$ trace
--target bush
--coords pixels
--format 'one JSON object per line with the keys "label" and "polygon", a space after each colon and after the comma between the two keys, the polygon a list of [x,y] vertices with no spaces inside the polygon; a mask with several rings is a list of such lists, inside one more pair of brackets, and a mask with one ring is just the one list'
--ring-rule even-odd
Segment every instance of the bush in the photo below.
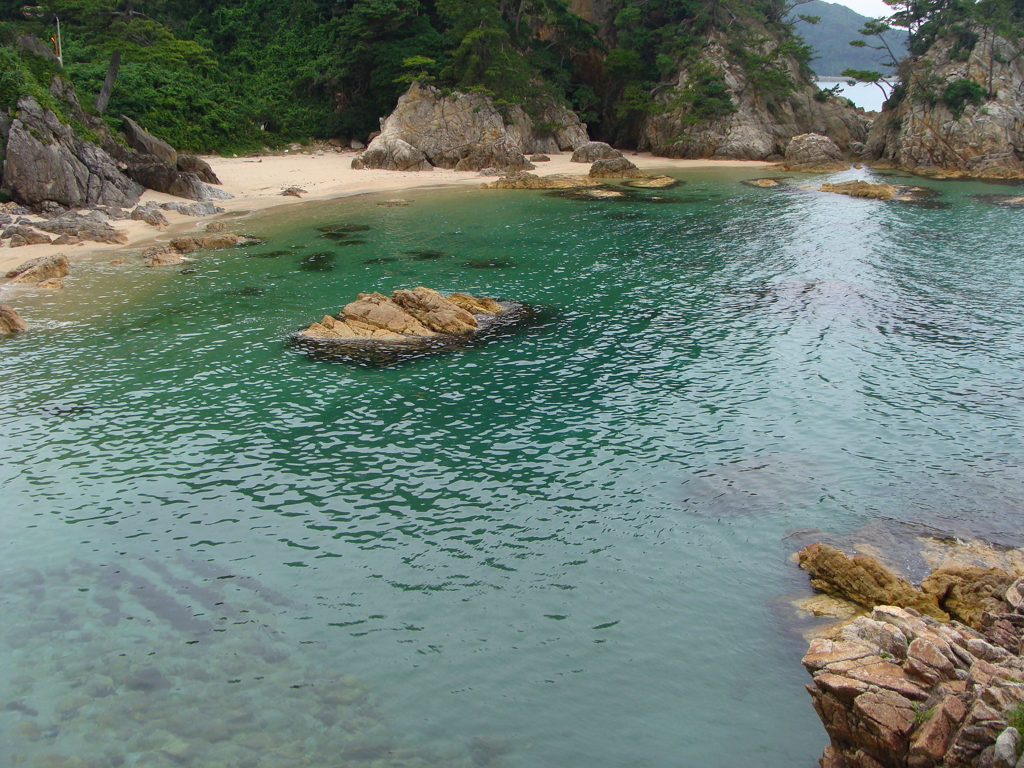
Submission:
{"label": "bush", "polygon": [[982,86],[972,80],[963,78],[948,83],[940,96],[940,101],[950,109],[955,119],[959,120],[968,104],[979,107],[984,101],[985,91]]}

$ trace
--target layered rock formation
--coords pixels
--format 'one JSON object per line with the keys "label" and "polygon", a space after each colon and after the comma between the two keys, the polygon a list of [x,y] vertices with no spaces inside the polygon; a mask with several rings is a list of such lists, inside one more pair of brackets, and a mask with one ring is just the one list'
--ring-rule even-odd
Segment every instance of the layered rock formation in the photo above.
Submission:
{"label": "layered rock formation", "polygon": [[799,172],[832,172],[846,170],[851,166],[845,160],[841,149],[828,137],[813,133],[796,135],[791,139],[785,150],[785,166],[787,170]]}
{"label": "layered rock formation", "polygon": [[436,291],[421,286],[413,290],[396,289],[389,298],[379,293],[361,293],[356,300],[346,305],[336,316],[327,316],[296,334],[302,338],[341,342],[369,341],[395,343],[416,343],[447,336],[470,335],[481,329],[481,318],[497,316],[507,311],[509,307],[486,297],[476,297],[454,292],[446,298]]}
{"label": "layered rock formation", "polygon": [[899,70],[903,93],[897,104],[883,111],[872,126],[864,158],[888,163],[912,172],[941,176],[968,176],[986,178],[1024,178],[1024,67],[1024,58],[1019,57],[1019,46],[977,28],[977,41],[969,51],[962,48],[961,39],[939,38],[923,56],[905,61]]}
{"label": "layered rock formation", "polygon": [[70,273],[70,266],[68,258],[63,254],[54,255],[41,257],[27,261],[6,273],[6,277],[13,283],[38,283],[53,278],[62,278]]}
{"label": "layered rock formation", "polygon": [[[710,119],[694,119],[692,101],[680,100],[679,94],[692,93],[696,74],[683,67],[677,75],[674,90],[665,92],[660,98],[665,110],[647,117],[641,129],[640,150],[648,149],[655,155],[679,158],[727,158],[761,160],[783,155],[791,138],[799,134],[816,133],[828,136],[843,150],[853,142],[864,142],[867,137],[869,122],[864,115],[841,100],[829,99],[823,102],[813,98],[819,89],[802,74],[796,61],[788,58],[789,76],[798,87],[780,99],[766,95],[763,89],[750,85],[750,76],[728,51],[728,39],[713,37],[708,40],[701,57],[701,66],[709,66],[724,79],[729,99],[736,110],[730,114]],[[764,38],[771,41],[772,36],[765,31]],[[764,46],[773,46],[778,43],[766,42]]]}
{"label": "layered rock formation", "polygon": [[21,316],[9,305],[0,304],[0,335],[15,334],[27,330],[28,326]]}
{"label": "layered rock formation", "polygon": [[860,554],[850,558],[823,544],[813,544],[798,553],[800,565],[811,572],[813,586],[871,611],[813,640],[803,662],[814,681],[807,690],[831,740],[821,761],[822,768],[998,768],[1013,768],[1018,762],[1019,735],[1009,722],[1024,722],[1024,659],[1020,658],[1024,627],[1024,578],[998,568],[959,565],[936,568],[919,588],[890,572],[874,559]]}
{"label": "layered rock formation", "polygon": [[519,107],[514,107],[507,122],[486,95],[479,93],[443,93],[435,88],[414,83],[400,99],[391,115],[382,122],[381,132],[353,163],[353,168],[377,168],[413,171],[428,170],[432,167],[478,171],[489,167],[506,172],[533,169],[523,153],[567,150],[587,140],[586,129],[576,115],[563,107],[549,106],[540,119],[547,125],[556,125],[551,131],[540,132],[531,118]]}

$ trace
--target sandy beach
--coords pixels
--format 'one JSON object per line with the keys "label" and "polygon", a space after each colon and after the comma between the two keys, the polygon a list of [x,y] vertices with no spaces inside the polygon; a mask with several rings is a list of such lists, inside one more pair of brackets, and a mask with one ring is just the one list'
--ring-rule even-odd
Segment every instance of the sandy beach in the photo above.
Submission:
{"label": "sandy beach", "polygon": [[[357,152],[315,152],[297,151],[279,155],[231,158],[205,157],[222,181],[222,189],[234,195],[233,199],[216,201],[226,212],[208,217],[188,217],[169,210],[165,213],[170,225],[162,232],[141,221],[125,220],[111,222],[128,237],[128,244],[115,245],[86,242],[73,246],[33,245],[12,249],[6,245],[0,249],[0,275],[32,258],[64,252],[73,262],[98,253],[145,248],[180,235],[202,231],[208,222],[237,212],[258,210],[283,205],[297,205],[304,201],[329,199],[354,195],[440,186],[467,185],[476,186],[492,180],[477,173],[438,169],[428,172],[402,172],[378,170],[353,170],[350,165]],[[674,160],[643,153],[626,153],[630,160],[643,170],[686,170],[711,167],[748,167],[753,170],[769,167],[771,162],[728,160]],[[571,162],[571,152],[550,155],[551,161],[537,164],[537,175],[584,174],[589,166]],[[142,202],[191,202],[148,190],[142,197]],[[287,187],[298,187],[306,191],[301,198],[280,195]]]}

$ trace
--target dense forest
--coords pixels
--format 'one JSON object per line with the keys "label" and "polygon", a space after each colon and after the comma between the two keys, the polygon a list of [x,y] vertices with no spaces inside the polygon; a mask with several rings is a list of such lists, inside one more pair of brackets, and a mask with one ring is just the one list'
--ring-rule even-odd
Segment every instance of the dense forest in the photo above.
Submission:
{"label": "dense forest", "polygon": [[[786,78],[779,55],[795,55],[805,64],[811,53],[792,33],[786,0],[619,0],[608,16],[591,23],[572,12],[566,0],[57,0],[32,7],[9,2],[0,7],[0,44],[10,45],[19,34],[28,33],[49,41],[60,21],[63,46],[63,74],[75,84],[84,106],[98,108],[114,128],[124,113],[177,146],[197,151],[230,153],[307,137],[367,138],[413,79],[427,80],[442,88],[485,89],[499,105],[517,103],[528,109],[546,100],[564,100],[590,124],[593,136],[621,134],[621,125],[655,108],[657,92],[687,63],[696,63],[709,36],[726,36],[759,77]],[[42,62],[19,60],[8,46],[0,79],[0,99],[9,98],[35,76],[38,85],[46,81]],[[702,73],[691,95],[699,107],[716,111],[725,87],[712,72]],[[773,60],[755,55],[766,30],[782,43]]]}

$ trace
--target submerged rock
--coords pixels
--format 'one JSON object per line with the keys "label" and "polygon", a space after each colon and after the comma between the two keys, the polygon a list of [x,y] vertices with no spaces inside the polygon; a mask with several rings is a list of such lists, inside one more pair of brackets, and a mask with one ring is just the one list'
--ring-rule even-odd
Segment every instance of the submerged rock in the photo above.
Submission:
{"label": "submerged rock", "polygon": [[760,188],[770,188],[782,186],[781,180],[772,178],[757,178],[759,179],[745,180],[740,183],[750,186]]}
{"label": "submerged rock", "polygon": [[794,136],[787,146],[785,153],[785,165],[788,170],[800,172],[832,172],[846,170],[850,167],[843,157],[842,151],[836,143],[826,136],[814,133],[809,133]]}
{"label": "submerged rock", "polygon": [[231,233],[221,233],[205,235],[195,235],[172,238],[169,246],[180,253],[188,253],[201,250],[214,250],[232,247],[245,243],[247,238]]}
{"label": "submerged rock", "polygon": [[682,184],[684,182],[665,175],[658,175],[653,177],[639,178],[626,182],[627,186],[636,188],[647,189],[665,189],[674,187]]}

